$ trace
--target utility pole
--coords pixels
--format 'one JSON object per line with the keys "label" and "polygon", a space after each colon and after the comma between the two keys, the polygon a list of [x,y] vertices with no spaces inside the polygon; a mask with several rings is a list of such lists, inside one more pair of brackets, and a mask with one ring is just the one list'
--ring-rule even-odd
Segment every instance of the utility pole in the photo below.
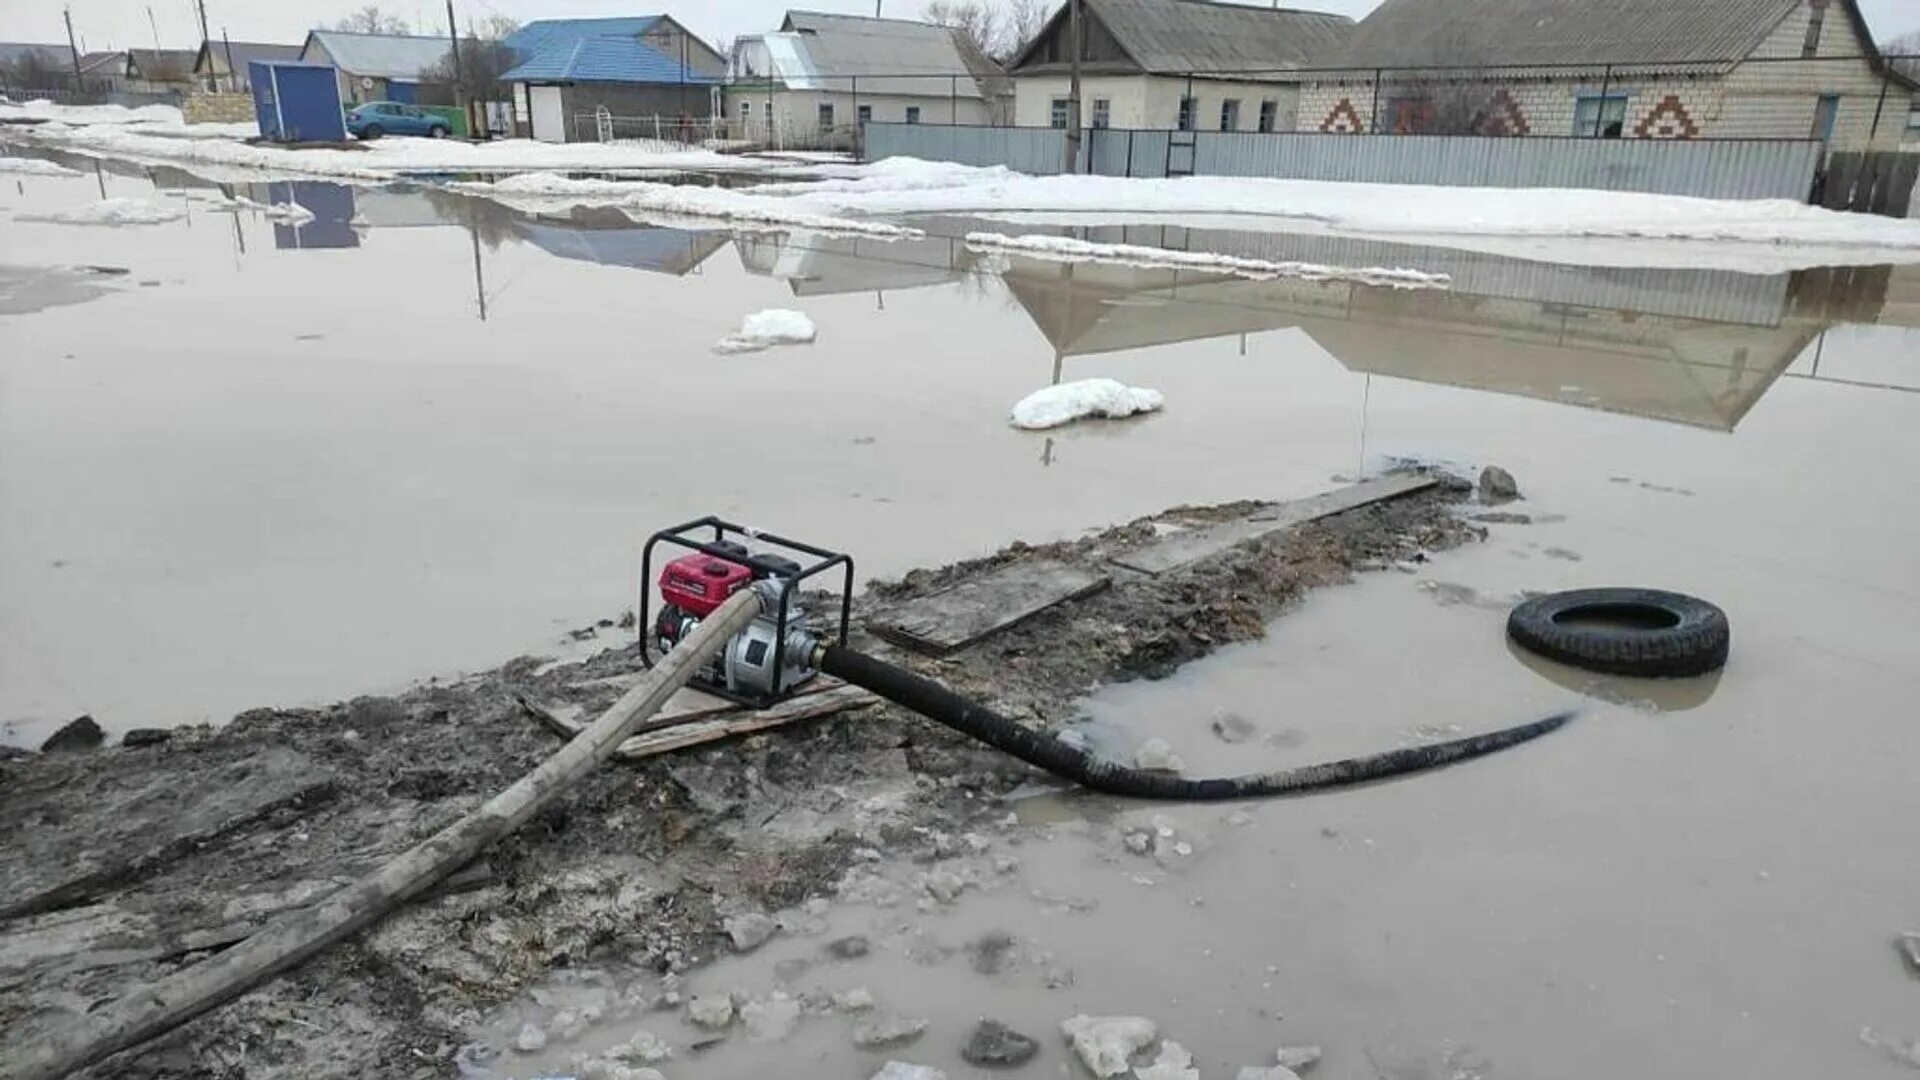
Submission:
{"label": "utility pole", "polygon": [[205,4],[205,0],[196,0],[196,4],[202,33],[203,49],[207,57],[208,65],[208,71],[207,90],[217,92],[218,88],[217,77],[214,71],[212,43],[210,38]]}
{"label": "utility pole", "polygon": [[76,93],[83,92],[80,54],[76,44],[71,15],[71,9],[69,5],[63,11],[68,38],[75,82],[74,89]]}
{"label": "utility pole", "polygon": [[227,28],[223,26],[223,45],[228,71],[228,92],[236,92],[239,84],[234,66],[234,59],[231,47],[230,37]]}
{"label": "utility pole", "polygon": [[454,94],[455,104],[467,117],[468,128],[470,136],[473,129],[472,115],[465,94],[464,81],[457,29],[452,0],[447,0],[446,7],[453,68],[455,80]]}
{"label": "utility pole", "polygon": [[1077,172],[1081,145],[1081,71],[1082,37],[1081,0],[1068,0],[1069,20],[1070,80],[1064,172],[1071,174]]}

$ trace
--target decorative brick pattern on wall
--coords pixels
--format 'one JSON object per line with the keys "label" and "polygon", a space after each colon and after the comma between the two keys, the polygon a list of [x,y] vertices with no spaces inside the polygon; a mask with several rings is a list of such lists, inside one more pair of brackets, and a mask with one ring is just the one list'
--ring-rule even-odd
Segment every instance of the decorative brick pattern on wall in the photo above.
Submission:
{"label": "decorative brick pattern on wall", "polygon": [[1366,131],[1366,125],[1350,100],[1342,97],[1328,112],[1320,125],[1320,130],[1324,133],[1358,134]]}
{"label": "decorative brick pattern on wall", "polygon": [[1635,137],[1658,139],[1690,139],[1699,137],[1699,129],[1677,95],[1667,95],[1651,108],[1632,129]]}

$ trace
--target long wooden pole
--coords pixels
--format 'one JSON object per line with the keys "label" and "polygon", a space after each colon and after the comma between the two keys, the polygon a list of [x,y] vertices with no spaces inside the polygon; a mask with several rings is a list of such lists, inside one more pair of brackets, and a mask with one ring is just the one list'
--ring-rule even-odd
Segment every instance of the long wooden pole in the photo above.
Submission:
{"label": "long wooden pole", "polygon": [[159,1036],[223,1004],[375,923],[390,910],[451,874],[548,805],[606,759],[704,665],[723,644],[752,620],[759,610],[759,595],[748,589],[727,600],[598,719],[540,765],[465,818],[410,849],[370,875],[311,906],[281,917],[232,949],[80,1017],[74,1023],[25,1046],[17,1059],[0,1065],[0,1073],[14,1080],[55,1080]]}

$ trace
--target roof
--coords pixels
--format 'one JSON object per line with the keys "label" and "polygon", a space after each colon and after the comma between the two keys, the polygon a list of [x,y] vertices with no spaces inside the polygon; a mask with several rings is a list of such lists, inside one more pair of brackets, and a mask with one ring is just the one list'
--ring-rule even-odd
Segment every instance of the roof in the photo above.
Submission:
{"label": "roof", "polygon": [[80,62],[81,74],[99,74],[109,67],[117,69],[116,74],[124,74],[127,60],[127,52],[118,50],[109,50],[83,53]]}
{"label": "roof", "polygon": [[351,75],[415,81],[449,55],[449,44],[446,38],[403,35],[387,35],[315,30],[310,32],[301,54],[301,59],[310,59],[312,50],[317,46],[323,48],[336,67]]}
{"label": "roof", "polygon": [[142,73],[150,76],[157,71],[173,69],[183,76],[190,74],[197,58],[197,50],[181,49],[133,49],[128,51],[133,65]]}
{"label": "roof", "polygon": [[[789,10],[779,32],[745,40],[765,48],[770,70],[757,73],[778,79],[792,89],[848,89],[848,76],[859,76],[859,90],[879,94],[983,97],[979,81],[983,57],[971,56],[952,29],[923,22]],[[909,78],[905,76],[933,76],[937,78]]]}
{"label": "roof", "polygon": [[0,64],[11,64],[37,53],[49,58],[54,62],[67,66],[71,63],[69,48],[63,44],[46,44],[11,42],[0,42]]}
{"label": "roof", "polygon": [[[1748,57],[1802,0],[1578,0],[1385,0],[1355,30],[1340,64],[1362,67],[1486,65],[1532,65],[1630,63],[1637,65],[1678,64],[1691,61],[1728,65]],[[1838,0],[1878,66],[1872,37],[1853,0]]]}
{"label": "roof", "polygon": [[[1356,28],[1352,19],[1337,14],[1200,0],[1084,0],[1083,12],[1100,23],[1142,72],[1170,74],[1273,71],[1323,65],[1343,49]],[[1038,67],[1027,60],[1066,19],[1065,5],[1010,66],[1015,69]]]}
{"label": "roof", "polygon": [[225,73],[228,69],[227,56],[231,54],[233,67],[243,72],[252,61],[275,62],[291,62],[300,60],[304,46],[267,43],[209,40],[204,43],[195,58],[195,71],[201,70],[208,53],[211,52],[211,71]]}
{"label": "roof", "polygon": [[572,41],[584,38],[619,37],[638,37],[651,31],[662,20],[661,15],[609,18],[546,19],[530,22],[502,40],[501,44],[510,49],[531,55],[558,41]]}
{"label": "roof", "polygon": [[722,80],[682,66],[678,61],[635,39],[626,37],[557,39],[501,76],[503,82],[586,82],[664,84],[714,84]]}

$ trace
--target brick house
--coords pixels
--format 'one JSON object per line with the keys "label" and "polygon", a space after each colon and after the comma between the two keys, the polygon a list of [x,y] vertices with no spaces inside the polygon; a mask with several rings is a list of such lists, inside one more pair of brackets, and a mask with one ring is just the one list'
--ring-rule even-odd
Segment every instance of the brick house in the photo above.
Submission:
{"label": "brick house", "polygon": [[[1082,127],[1222,131],[1294,131],[1300,78],[1294,71],[1337,54],[1355,27],[1347,16],[1200,0],[1081,0]],[[1065,4],[1008,66],[1015,85],[1015,125],[1066,127],[1072,47]]]}
{"label": "brick house", "polygon": [[1624,138],[1821,138],[1837,148],[1894,149],[1902,137],[1915,84],[1886,65],[1854,0],[1400,0],[1387,0],[1357,27],[1332,67],[1351,69],[1304,86],[1297,131],[1419,133]]}

